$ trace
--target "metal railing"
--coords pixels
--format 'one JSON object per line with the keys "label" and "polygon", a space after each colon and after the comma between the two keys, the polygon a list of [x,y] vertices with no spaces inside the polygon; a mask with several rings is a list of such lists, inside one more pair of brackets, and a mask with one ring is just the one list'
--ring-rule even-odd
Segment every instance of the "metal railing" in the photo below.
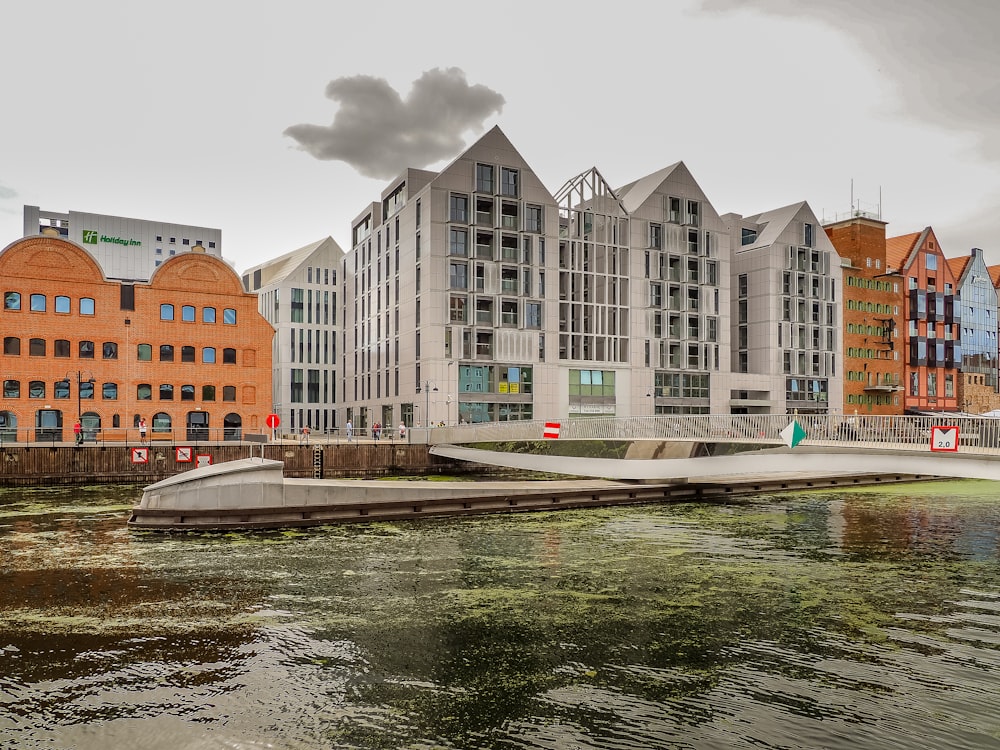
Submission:
{"label": "metal railing", "polygon": [[[769,415],[666,415],[637,417],[586,417],[559,421],[559,440],[663,440],[784,445],[780,433],[795,419],[806,433],[805,445],[843,446],[894,449],[929,449],[933,427],[958,427],[958,452],[990,454],[1000,453],[1000,419],[967,415],[917,416]],[[497,442],[545,439],[545,421],[522,421],[473,424],[413,429],[412,442],[449,443]]]}

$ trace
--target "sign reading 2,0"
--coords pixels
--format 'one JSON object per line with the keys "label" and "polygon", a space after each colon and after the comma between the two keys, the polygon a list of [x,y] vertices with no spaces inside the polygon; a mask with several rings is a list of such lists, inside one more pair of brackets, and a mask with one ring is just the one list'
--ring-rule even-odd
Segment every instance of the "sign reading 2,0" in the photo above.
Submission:
{"label": "sign reading 2,0", "polygon": [[959,444],[959,430],[958,426],[932,426],[931,430],[930,451],[944,451],[957,452]]}

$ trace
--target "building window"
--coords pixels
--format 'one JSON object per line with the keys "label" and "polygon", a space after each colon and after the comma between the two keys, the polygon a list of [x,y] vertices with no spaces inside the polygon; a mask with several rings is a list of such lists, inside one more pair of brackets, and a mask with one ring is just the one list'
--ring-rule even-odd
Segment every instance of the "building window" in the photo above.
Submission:
{"label": "building window", "polygon": [[757,230],[746,228],[742,228],[741,233],[741,245],[744,246],[755,243],[757,239]]}
{"label": "building window", "polygon": [[656,249],[662,249],[662,225],[658,223],[651,223],[649,225],[649,247]]}
{"label": "building window", "polygon": [[114,360],[118,358],[118,345],[114,342],[104,342],[102,345],[103,359],[108,360]]}
{"label": "building window", "polygon": [[159,361],[164,362],[174,362],[174,346],[165,344],[159,346]]}
{"label": "building window", "polygon": [[93,380],[81,381],[78,385],[79,391],[79,397],[84,400],[90,400],[94,399],[94,395],[95,389]]}
{"label": "building window", "polygon": [[216,399],[216,387],[213,385],[202,385],[202,401],[207,402],[214,402]]}
{"label": "building window", "polygon": [[225,308],[223,312],[223,323],[229,325],[236,325],[237,321],[237,311],[232,308]]}
{"label": "building window", "polygon": [[196,363],[196,351],[194,346],[182,346],[181,351],[181,362],[186,363]]}
{"label": "building window", "polygon": [[467,257],[468,253],[468,230],[452,228],[449,233],[450,237],[450,255],[454,256]]}
{"label": "building window", "polygon": [[140,361],[152,361],[152,345],[148,344],[139,344],[137,347],[137,359]]}
{"label": "building window", "polygon": [[55,296],[55,313],[66,314],[71,313],[71,304],[69,296]]}
{"label": "building window", "polygon": [[82,359],[93,359],[95,356],[95,346],[93,341],[83,340],[79,342],[78,349],[78,356]]}
{"label": "building window", "polygon": [[479,192],[491,194],[494,192],[494,168],[492,165],[480,164],[476,164],[476,191]]}
{"label": "building window", "polygon": [[541,327],[541,303],[535,302],[525,302],[525,328],[540,329]]}
{"label": "building window", "polygon": [[216,323],[216,311],[214,307],[205,307],[203,310],[203,323]]}
{"label": "building window", "polygon": [[40,357],[46,356],[46,343],[45,339],[37,338],[31,338],[29,342],[29,356]]}
{"label": "building window", "polygon": [[20,339],[17,337],[8,337],[10,336],[4,338],[4,347],[3,352],[5,355],[16,356],[20,356]]}
{"label": "building window", "polygon": [[518,186],[518,180],[519,176],[517,170],[505,167],[501,167],[501,176],[500,191],[502,195],[516,197],[519,195]]}
{"label": "building window", "polygon": [[223,386],[223,396],[222,400],[225,402],[236,402],[236,386]]}
{"label": "building window", "polygon": [[102,386],[102,398],[105,400],[117,400],[118,392],[118,387],[116,383],[104,383]]}
{"label": "building window", "polygon": [[810,223],[805,223],[804,226],[803,240],[803,244],[807,247],[813,247],[813,225]]}
{"label": "building window", "polygon": [[528,232],[539,233],[543,232],[543,223],[542,219],[543,215],[541,206],[533,205],[526,205],[524,211],[524,230]]}
{"label": "building window", "polygon": [[466,310],[467,304],[467,298],[463,296],[451,296],[449,306],[449,320],[454,323],[467,323],[467,314]]}
{"label": "building window", "polygon": [[187,322],[195,322],[195,306],[186,305],[182,307],[182,321]]}
{"label": "building window", "polygon": [[163,401],[168,400],[173,400],[173,384],[161,384],[159,387],[159,400]]}
{"label": "building window", "polygon": [[54,343],[54,357],[65,358],[70,357],[70,341],[62,339],[57,339]]}
{"label": "building window", "polygon": [[46,390],[45,381],[29,381],[28,394],[29,398],[33,398],[44,399],[46,396]]}
{"label": "building window", "polygon": [[213,347],[205,347],[203,349],[202,362],[208,364],[214,364],[216,361],[216,349]]}
{"label": "building window", "polygon": [[95,303],[93,298],[87,298],[85,297],[80,299],[79,303],[80,307],[80,315],[87,316],[93,316],[95,313]]}
{"label": "building window", "polygon": [[501,325],[508,327],[516,327],[518,324],[518,302],[515,300],[505,300],[501,300]]}
{"label": "building window", "polygon": [[141,401],[152,400],[152,386],[149,384],[142,383],[137,385],[136,398]]}
{"label": "building window", "polygon": [[46,297],[42,294],[32,294],[30,297],[30,310],[34,312],[44,312],[46,309]]}
{"label": "building window", "polygon": [[63,380],[55,381],[53,389],[53,398],[60,400],[70,398],[70,384],[69,380],[65,379]]}
{"label": "building window", "polygon": [[170,321],[174,320],[174,305],[165,303],[160,305],[160,320]]}
{"label": "building window", "polygon": [[223,348],[223,364],[231,364],[235,365],[237,360],[236,355],[236,348]]}
{"label": "building window", "polygon": [[6,292],[4,298],[4,310],[21,310],[21,295],[17,292]]}
{"label": "building window", "polygon": [[304,290],[300,288],[291,288],[290,311],[290,322],[296,323],[300,323],[304,322]]}
{"label": "building window", "polygon": [[3,385],[3,397],[6,399],[16,399],[20,397],[20,380],[4,380]]}
{"label": "building window", "polygon": [[450,222],[468,223],[468,197],[464,195],[450,194]]}
{"label": "building window", "polygon": [[449,284],[451,289],[468,289],[468,284],[467,276],[468,274],[468,265],[465,263],[453,263],[449,264]]}
{"label": "building window", "polygon": [[195,386],[191,384],[186,384],[181,386],[180,393],[181,391],[181,401],[195,401]]}

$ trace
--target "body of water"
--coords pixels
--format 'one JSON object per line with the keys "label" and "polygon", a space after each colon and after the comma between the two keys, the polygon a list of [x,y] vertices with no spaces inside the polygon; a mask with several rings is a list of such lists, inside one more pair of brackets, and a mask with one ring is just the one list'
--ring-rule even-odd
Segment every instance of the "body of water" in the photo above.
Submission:
{"label": "body of water", "polygon": [[680,504],[336,527],[288,532],[166,535],[127,531],[124,519],[140,492],[132,487],[0,491],[0,747],[86,750],[204,748],[551,748],[1000,748],[1000,483],[969,481],[761,496],[723,505]]}

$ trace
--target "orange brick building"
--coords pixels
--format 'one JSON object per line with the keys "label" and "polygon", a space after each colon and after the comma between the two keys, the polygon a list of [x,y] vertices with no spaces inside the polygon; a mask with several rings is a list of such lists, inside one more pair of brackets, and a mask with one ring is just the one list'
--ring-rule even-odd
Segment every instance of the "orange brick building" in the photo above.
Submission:
{"label": "orange brick building", "polygon": [[222,259],[195,251],[170,258],[157,268],[149,282],[108,281],[93,257],[77,244],[57,237],[39,236],[16,241],[0,252],[0,282],[4,301],[0,309],[2,399],[0,403],[0,438],[4,440],[71,440],[75,420],[81,417],[85,436],[94,439],[138,439],[137,424],[144,418],[151,439],[239,439],[244,431],[260,431],[271,406],[272,326],[257,312],[257,295],[245,293],[238,276]]}
{"label": "orange brick building", "polygon": [[844,413],[891,415],[903,413],[902,396],[905,369],[903,298],[898,267],[891,267],[887,253],[886,223],[869,216],[855,216],[849,219],[825,225],[824,229],[841,258],[847,262],[843,267],[844,381]]}

